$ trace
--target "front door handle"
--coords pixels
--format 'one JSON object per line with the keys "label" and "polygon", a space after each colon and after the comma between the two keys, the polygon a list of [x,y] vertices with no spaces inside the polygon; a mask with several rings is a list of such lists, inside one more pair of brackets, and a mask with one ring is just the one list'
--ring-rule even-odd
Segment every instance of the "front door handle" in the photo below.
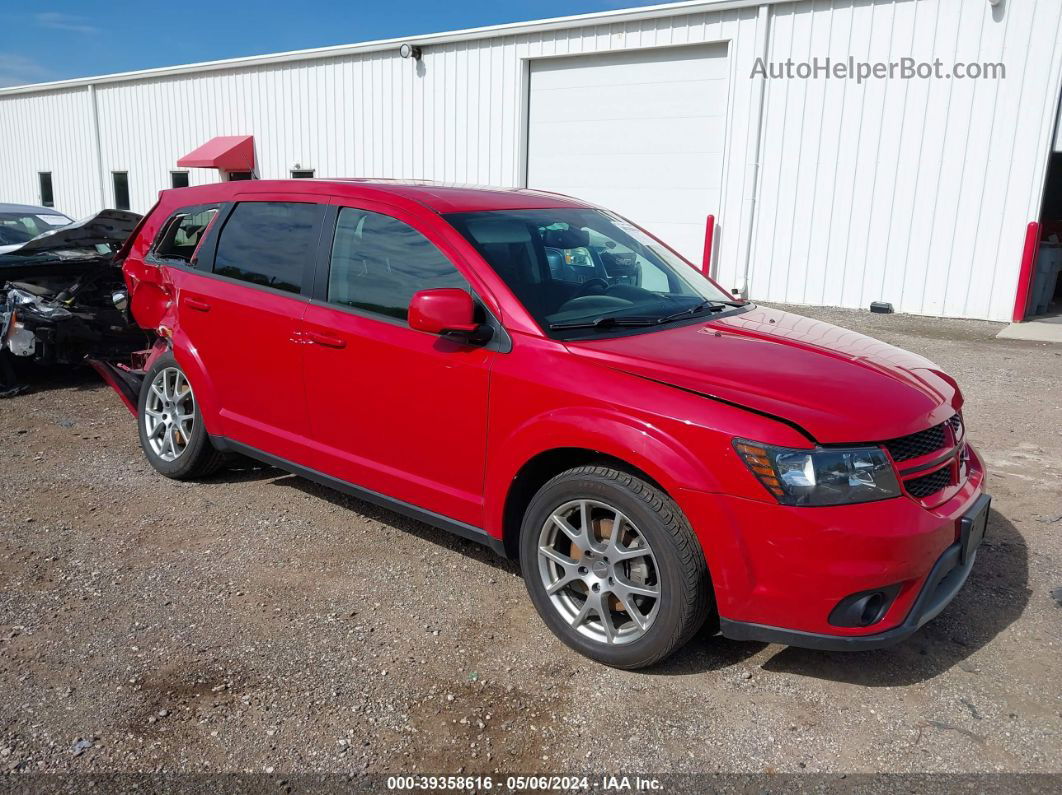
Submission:
{"label": "front door handle", "polygon": [[211,307],[209,303],[193,298],[189,297],[185,299],[185,305],[190,309],[202,312],[209,312]]}
{"label": "front door handle", "polygon": [[340,338],[312,331],[307,331],[305,335],[310,342],[330,348],[341,349],[346,347],[346,341]]}

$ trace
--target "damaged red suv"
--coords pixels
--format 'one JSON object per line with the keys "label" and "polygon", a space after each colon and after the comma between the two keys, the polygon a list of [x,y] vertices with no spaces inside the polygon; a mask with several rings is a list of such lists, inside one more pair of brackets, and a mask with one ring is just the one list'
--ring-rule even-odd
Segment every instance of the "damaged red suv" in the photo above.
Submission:
{"label": "damaged red suv", "polygon": [[142,447],[151,465],[172,479],[206,477],[235,451],[483,543],[520,563],[530,597],[546,624],[564,643],[592,658],[624,669],[650,665],[683,646],[707,621],[727,637],[837,650],[877,648],[905,638],[943,609],[970,574],[989,514],[982,462],[965,438],[960,391],[953,379],[925,359],[855,333],[732,297],[652,235],[608,211],[557,194],[361,180],[232,182],[165,192],[125,248],[124,270],[133,319],[158,339],[130,365],[97,364],[136,416]]}

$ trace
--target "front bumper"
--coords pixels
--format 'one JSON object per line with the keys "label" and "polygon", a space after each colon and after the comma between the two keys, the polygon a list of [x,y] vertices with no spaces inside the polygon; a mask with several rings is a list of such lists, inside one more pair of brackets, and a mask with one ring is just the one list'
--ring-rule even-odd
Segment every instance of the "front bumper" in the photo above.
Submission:
{"label": "front bumper", "polygon": [[[980,459],[970,447],[969,477],[943,503],[929,507],[908,496],[863,504],[813,508],[784,506],[772,501],[682,490],[678,500],[698,537],[707,560],[724,635],[737,639],[757,639],[823,649],[877,648],[904,639],[937,614],[952,599],[968,577],[972,560],[957,560],[963,520],[983,498],[984,468]],[[867,626],[839,625],[831,621],[831,614],[841,601],[861,592],[888,590],[896,595],[880,618]]]}
{"label": "front bumper", "polygon": [[[945,550],[929,573],[905,620],[897,626],[875,634],[847,636],[808,632],[727,619],[720,616],[720,628],[723,635],[731,640],[768,642],[828,651],[857,651],[883,648],[905,640],[938,614],[954,599],[965,583],[973,567],[977,552],[976,546],[968,550],[963,562],[963,541],[961,538]],[[975,510],[988,507],[989,497],[982,494],[975,504]]]}

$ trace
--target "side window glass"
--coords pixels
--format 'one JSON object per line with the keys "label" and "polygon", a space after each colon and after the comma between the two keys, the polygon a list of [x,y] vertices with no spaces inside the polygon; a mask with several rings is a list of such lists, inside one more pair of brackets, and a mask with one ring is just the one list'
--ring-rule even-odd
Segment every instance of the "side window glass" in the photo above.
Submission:
{"label": "side window glass", "polygon": [[608,280],[613,284],[624,284],[638,286],[650,291],[664,293],[672,291],[673,287],[665,271],[649,260],[629,247],[596,232],[591,232],[592,244],[598,247],[603,265],[608,273]]}
{"label": "side window glass", "polygon": [[[672,289],[666,273],[656,265],[640,255],[628,250],[627,257],[635,263],[640,279],[640,287],[654,292],[669,293]],[[620,253],[615,256],[621,259],[624,255]]]}
{"label": "side window glass", "polygon": [[656,292],[665,293],[671,292],[672,288],[666,273],[658,267],[643,258],[639,257],[641,267],[642,287],[648,290]]}
{"label": "side window glass", "polygon": [[599,271],[589,249],[590,237],[586,231],[570,227],[566,224],[554,224],[537,229],[542,242],[552,280],[574,284],[581,284],[593,278],[599,278],[603,275]]}
{"label": "side window glass", "polygon": [[545,247],[544,249],[553,280],[581,284],[593,278],[600,278],[596,266],[588,249],[583,247],[571,249],[564,249],[553,247]]}
{"label": "side window glass", "polygon": [[221,231],[215,256],[214,273],[224,276],[293,293],[300,293],[303,272],[308,259],[312,259],[316,254],[318,205],[302,203],[268,202],[242,202],[235,207]]}
{"label": "side window glass", "polygon": [[217,213],[215,207],[198,211],[178,213],[167,223],[153,253],[157,259],[175,260],[189,263]]}
{"label": "side window glass", "polygon": [[408,225],[390,216],[353,208],[343,208],[339,213],[331,256],[327,301],[405,320],[407,316],[409,303],[414,293],[424,289],[447,287],[470,289],[466,281],[447,258],[423,235]]}

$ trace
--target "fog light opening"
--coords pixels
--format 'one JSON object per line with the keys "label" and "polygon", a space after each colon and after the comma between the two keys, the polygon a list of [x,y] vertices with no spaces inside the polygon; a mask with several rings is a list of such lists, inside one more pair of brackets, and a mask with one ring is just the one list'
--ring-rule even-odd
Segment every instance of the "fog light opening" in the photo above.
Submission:
{"label": "fog light opening", "polygon": [[884,618],[900,590],[900,585],[896,584],[880,588],[851,594],[840,601],[831,612],[828,620],[831,625],[844,627],[867,627],[879,622]]}
{"label": "fog light opening", "polygon": [[878,592],[866,598],[862,614],[861,621],[861,626],[867,626],[874,623],[881,618],[882,608],[885,603],[885,597],[883,593]]}

